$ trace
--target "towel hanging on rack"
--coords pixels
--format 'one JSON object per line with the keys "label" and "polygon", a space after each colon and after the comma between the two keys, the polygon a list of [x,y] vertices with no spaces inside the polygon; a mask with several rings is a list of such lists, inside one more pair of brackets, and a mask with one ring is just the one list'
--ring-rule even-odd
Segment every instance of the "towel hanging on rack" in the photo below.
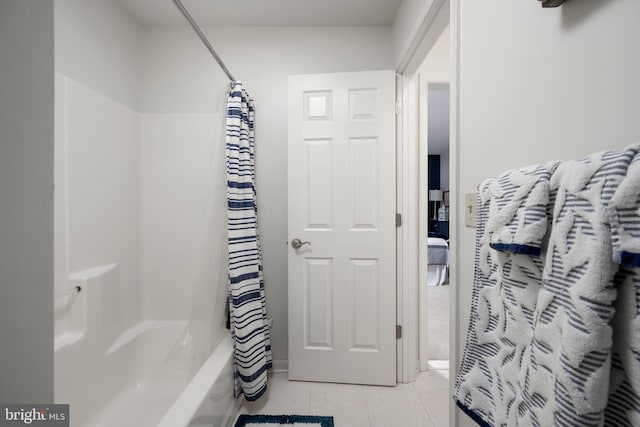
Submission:
{"label": "towel hanging on rack", "polygon": [[[608,406],[612,354],[617,265],[612,261],[610,206],[613,194],[626,177],[630,162],[637,155],[639,146],[632,146],[620,151],[600,152],[580,160],[561,162],[549,176],[547,216],[549,220],[539,256],[508,252],[508,248],[491,249],[491,243],[501,239],[504,228],[492,226],[498,222],[490,216],[501,212],[494,208],[500,198],[512,198],[517,192],[500,192],[506,183],[493,180],[484,181],[478,196],[478,224],[476,240],[476,257],[470,322],[463,359],[456,382],[454,396],[458,405],[481,425],[565,425],[598,426],[616,419],[630,419],[640,414],[640,400],[632,400],[631,410],[621,413],[619,407]],[[506,172],[502,177],[522,176],[523,170]],[[525,169],[524,174],[543,168],[542,166]]]}
{"label": "towel hanging on rack", "polygon": [[549,201],[549,178],[558,166],[560,162],[551,162],[547,164],[510,171],[489,182],[490,186],[484,194],[485,198],[490,198],[489,214],[486,231],[490,236],[490,247],[499,251],[535,255],[540,255],[543,239],[547,231],[548,215],[547,209]]}
{"label": "towel hanging on rack", "polygon": [[614,304],[615,314],[612,322],[613,336],[613,343],[608,403],[605,412],[605,425],[640,425],[640,341],[640,164],[640,154],[637,154],[628,169],[627,174],[612,197],[609,211],[611,219],[612,233],[613,261],[620,264],[620,268],[615,277],[615,283],[618,295]]}

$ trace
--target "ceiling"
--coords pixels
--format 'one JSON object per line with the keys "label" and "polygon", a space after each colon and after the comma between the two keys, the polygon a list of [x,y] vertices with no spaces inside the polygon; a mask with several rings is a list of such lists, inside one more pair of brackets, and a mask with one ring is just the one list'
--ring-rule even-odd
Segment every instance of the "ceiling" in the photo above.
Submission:
{"label": "ceiling", "polygon": [[[182,0],[183,4],[198,24],[202,26],[391,26],[402,0],[232,0]],[[118,0],[142,25],[186,25],[185,19],[177,9],[172,0]]]}

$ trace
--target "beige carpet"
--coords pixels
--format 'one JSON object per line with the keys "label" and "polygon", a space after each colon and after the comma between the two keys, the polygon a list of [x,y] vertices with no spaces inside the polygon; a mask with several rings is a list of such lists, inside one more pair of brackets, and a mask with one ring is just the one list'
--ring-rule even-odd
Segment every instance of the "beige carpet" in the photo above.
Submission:
{"label": "beige carpet", "polygon": [[449,360],[449,291],[450,287],[448,284],[441,286],[427,286],[427,356],[429,360]]}

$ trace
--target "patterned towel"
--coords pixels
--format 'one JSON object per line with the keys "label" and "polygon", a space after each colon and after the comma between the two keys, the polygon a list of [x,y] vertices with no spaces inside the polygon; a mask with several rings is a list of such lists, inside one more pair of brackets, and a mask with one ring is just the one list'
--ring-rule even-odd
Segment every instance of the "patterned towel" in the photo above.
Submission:
{"label": "patterned towel", "polygon": [[489,198],[489,215],[486,231],[490,236],[490,247],[500,251],[526,254],[538,256],[541,252],[543,238],[546,234],[548,221],[547,214],[547,208],[549,200],[549,178],[558,166],[560,162],[552,162],[545,165],[539,165],[513,170],[505,173],[487,183],[483,195],[484,201]]}
{"label": "patterned towel", "polygon": [[610,210],[612,227],[614,255],[614,261],[623,265],[635,267],[640,266],[640,156],[636,156],[630,165],[628,169],[626,178],[621,182],[619,187],[613,197]]}
{"label": "patterned towel", "polygon": [[461,408],[482,426],[518,425],[518,411],[512,404],[515,398],[522,394],[523,384],[528,382],[530,364],[522,359],[528,359],[535,326],[533,315],[536,305],[543,268],[542,258],[515,253],[500,252],[490,248],[491,235],[486,228],[489,221],[490,205],[496,184],[495,180],[487,180],[480,186],[477,202],[477,222],[474,282],[470,322],[465,349],[455,386],[454,397]]}
{"label": "patterned towel", "polygon": [[632,147],[618,152],[600,152],[582,160],[562,162],[549,178],[549,201],[547,213],[551,226],[542,242],[540,258],[517,253],[499,252],[490,248],[493,232],[501,227],[489,228],[491,209],[490,202],[497,183],[491,180],[483,182],[478,199],[478,222],[474,282],[470,323],[463,359],[456,381],[454,396],[459,406],[482,426],[546,426],[555,425],[578,426],[598,426],[603,424],[609,386],[612,340],[611,324],[616,296],[614,281],[617,265],[611,261],[611,232],[607,207],[615,190],[622,180],[637,149]]}
{"label": "patterned towel", "polygon": [[612,199],[610,209],[612,228],[613,260],[622,265],[615,278],[618,295],[615,304],[615,313],[612,323],[613,333],[613,347],[608,401],[605,413],[605,425],[618,426],[640,426],[640,268],[638,263],[640,251],[640,155],[636,155],[629,167],[625,179],[621,182]]}
{"label": "patterned towel", "polygon": [[615,282],[618,293],[618,297],[614,303],[615,315],[612,321],[613,337],[613,348],[612,352],[608,402],[605,411],[605,426],[626,427],[640,426],[640,283],[640,268],[622,266],[616,275]]}

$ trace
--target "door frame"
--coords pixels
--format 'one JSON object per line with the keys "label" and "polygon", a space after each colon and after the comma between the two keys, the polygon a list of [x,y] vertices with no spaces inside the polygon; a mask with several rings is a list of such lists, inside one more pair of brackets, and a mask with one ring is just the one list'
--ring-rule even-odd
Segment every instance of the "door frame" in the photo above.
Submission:
{"label": "door frame", "polygon": [[[452,245],[450,252],[450,368],[449,384],[452,391],[455,381],[461,344],[464,340],[461,331],[460,325],[464,319],[459,320],[457,315],[460,311],[458,288],[459,231],[462,223],[458,211],[463,201],[460,193],[459,144],[459,120],[460,64],[459,60],[460,44],[460,0],[436,0],[419,28],[410,47],[397,69],[403,80],[402,101],[402,134],[399,140],[399,146],[415,150],[419,145],[419,106],[415,101],[419,87],[419,76],[415,73],[448,22],[450,26],[450,183],[451,194],[455,196],[450,199],[450,241]],[[398,285],[399,304],[403,305],[398,311],[408,339],[399,341],[398,382],[410,382],[415,379],[417,368],[417,356],[416,340],[418,328],[418,320],[415,299],[410,296],[418,296],[418,284],[416,280],[407,280],[411,277],[417,277],[419,268],[417,261],[412,264],[405,261],[399,262]],[[409,236],[410,229],[419,224],[420,214],[416,206],[406,206],[399,201],[398,206],[403,214],[402,239],[397,240],[399,256],[403,255],[409,241],[421,236]],[[403,156],[403,164],[399,166],[399,177],[416,177],[415,187],[422,168],[415,162],[408,162]],[[420,205],[425,201],[420,199],[421,192],[401,187],[402,183],[399,178],[398,195],[414,196]],[[459,420],[455,405],[449,404],[450,425],[458,425]],[[412,87],[413,95],[403,89]],[[406,228],[405,224],[415,224]],[[416,254],[418,247],[414,246]]]}
{"label": "door frame", "polygon": [[418,126],[419,102],[417,86],[418,82],[414,75],[401,73],[397,79],[397,92],[399,100],[397,107],[397,175],[396,186],[397,210],[402,216],[402,224],[397,230],[396,254],[397,258],[397,324],[402,326],[402,334],[397,347],[397,382],[402,383],[414,382],[418,372],[418,348],[417,344],[418,330],[418,307],[416,303],[418,288],[418,235],[419,225],[417,212],[419,201],[417,196],[419,184],[419,149]]}

